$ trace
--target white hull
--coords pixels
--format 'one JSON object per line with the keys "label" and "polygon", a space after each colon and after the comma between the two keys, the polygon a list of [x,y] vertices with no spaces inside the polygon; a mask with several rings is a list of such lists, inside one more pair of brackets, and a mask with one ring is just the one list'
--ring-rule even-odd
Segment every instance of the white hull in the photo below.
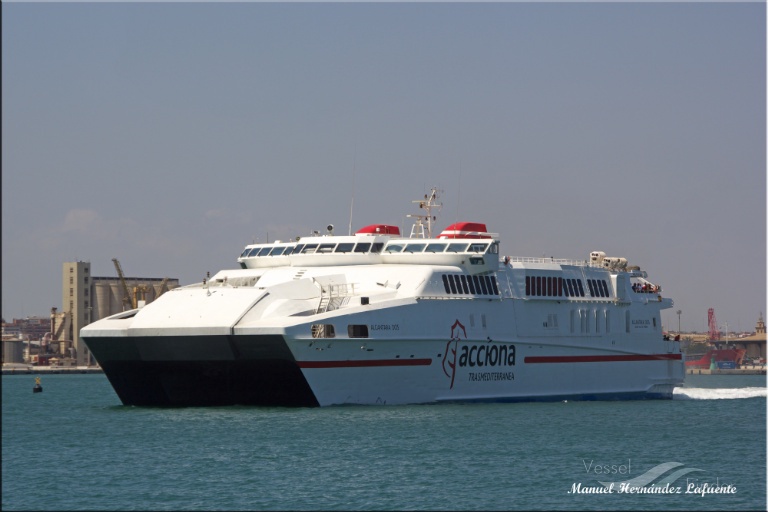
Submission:
{"label": "white hull", "polygon": [[[511,305],[500,302],[483,304],[476,317],[478,325],[485,310],[486,328],[470,326],[470,320],[460,304],[450,305],[435,301],[431,304],[420,303],[391,310],[374,326],[383,327],[368,339],[336,339],[288,338],[288,344],[320,405],[351,404],[398,404],[452,401],[508,401],[629,398],[670,398],[674,387],[682,381],[684,373],[679,344],[661,339],[636,338],[631,340],[619,336],[516,338]],[[436,319],[424,326],[420,318],[444,318],[441,325]],[[430,308],[443,310],[442,314],[422,311]],[[407,332],[417,332],[416,336],[403,339]]]}

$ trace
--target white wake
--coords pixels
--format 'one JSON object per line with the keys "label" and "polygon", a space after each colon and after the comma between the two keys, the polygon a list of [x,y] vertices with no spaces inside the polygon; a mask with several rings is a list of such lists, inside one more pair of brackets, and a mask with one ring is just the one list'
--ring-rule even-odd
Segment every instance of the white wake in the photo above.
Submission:
{"label": "white wake", "polygon": [[764,387],[726,388],[683,388],[675,388],[673,392],[673,399],[682,400],[705,400],[728,399],[737,399],[761,397],[768,397],[768,389]]}

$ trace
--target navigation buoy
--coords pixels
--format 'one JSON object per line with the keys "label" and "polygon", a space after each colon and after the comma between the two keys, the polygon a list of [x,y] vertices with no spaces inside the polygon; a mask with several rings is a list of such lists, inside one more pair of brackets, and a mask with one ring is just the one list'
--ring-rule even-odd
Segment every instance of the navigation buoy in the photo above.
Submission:
{"label": "navigation buoy", "polygon": [[43,389],[41,385],[41,381],[40,377],[36,377],[35,380],[35,384],[33,388],[33,393],[39,393],[43,391]]}

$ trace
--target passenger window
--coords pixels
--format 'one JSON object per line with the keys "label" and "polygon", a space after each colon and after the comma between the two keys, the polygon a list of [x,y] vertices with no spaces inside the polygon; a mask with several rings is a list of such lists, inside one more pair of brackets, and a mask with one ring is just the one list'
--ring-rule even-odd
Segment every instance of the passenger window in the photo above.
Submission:
{"label": "passenger window", "polygon": [[455,282],[454,279],[455,275],[449,274],[448,277],[451,290],[451,293],[456,294],[457,292],[457,287]]}
{"label": "passenger window", "polygon": [[469,293],[474,294],[476,293],[476,289],[474,283],[474,279],[473,281],[472,276],[467,276],[467,280],[469,289]]}
{"label": "passenger window", "polygon": [[466,276],[462,274],[463,275],[460,275],[461,286],[463,290],[463,293],[468,294],[469,290],[466,279]]}
{"label": "passenger window", "polygon": [[334,248],[335,248],[336,244],[321,244],[318,248],[316,252],[319,253],[329,253],[333,252]]}
{"label": "passenger window", "polygon": [[487,284],[485,278],[487,276],[479,276],[480,283],[483,295],[488,295],[488,289]]}
{"label": "passenger window", "polygon": [[446,293],[451,293],[450,290],[450,286],[448,280],[448,278],[446,274],[442,274],[442,279]]}
{"label": "passenger window", "polygon": [[368,329],[368,325],[348,325],[348,338],[369,338]]}

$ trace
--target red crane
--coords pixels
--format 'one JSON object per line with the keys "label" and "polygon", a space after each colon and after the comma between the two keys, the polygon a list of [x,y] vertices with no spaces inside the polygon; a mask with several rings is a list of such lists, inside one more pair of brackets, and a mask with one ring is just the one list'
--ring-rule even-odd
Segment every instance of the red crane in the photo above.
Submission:
{"label": "red crane", "polygon": [[715,315],[714,308],[708,308],[708,341],[717,341],[721,339],[721,334],[719,329],[717,323]]}

